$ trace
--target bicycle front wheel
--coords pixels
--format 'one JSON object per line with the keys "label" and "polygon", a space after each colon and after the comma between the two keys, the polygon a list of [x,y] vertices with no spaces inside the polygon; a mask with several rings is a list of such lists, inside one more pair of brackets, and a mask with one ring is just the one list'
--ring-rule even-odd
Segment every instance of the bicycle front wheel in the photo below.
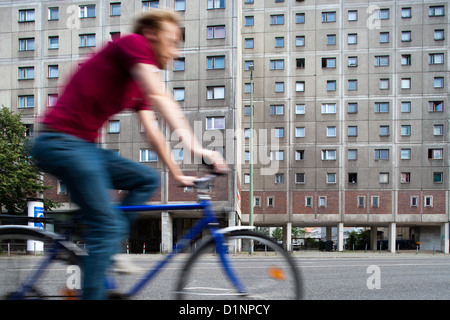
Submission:
{"label": "bicycle front wheel", "polygon": [[[209,239],[200,246],[187,261],[181,273],[175,293],[177,299],[206,299],[210,300],[217,299],[261,299],[280,300],[301,299],[302,295],[300,272],[288,252],[263,234],[247,230],[239,230],[224,234],[228,248],[232,269],[245,287],[247,292],[239,292],[234,286],[224,271],[219,255],[215,253],[216,244],[213,239]],[[253,241],[254,250],[252,255],[248,255],[251,241]]]}
{"label": "bicycle front wheel", "polygon": [[80,278],[79,257],[84,252],[71,242],[66,242],[56,234],[24,226],[0,226],[0,299],[29,300],[58,299],[70,299],[79,298]]}

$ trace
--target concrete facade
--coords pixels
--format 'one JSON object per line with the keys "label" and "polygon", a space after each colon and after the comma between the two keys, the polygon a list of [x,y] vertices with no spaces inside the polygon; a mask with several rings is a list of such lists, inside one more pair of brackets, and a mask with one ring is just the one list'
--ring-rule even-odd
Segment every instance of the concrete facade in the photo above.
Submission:
{"label": "concrete facade", "polygon": [[[231,176],[219,179],[211,194],[217,208],[229,208],[229,215],[220,223],[227,225],[248,224],[248,159],[249,141],[246,137],[249,126],[250,78],[249,64],[254,65],[254,81],[255,175],[254,180],[255,226],[284,226],[285,243],[289,243],[290,226],[338,226],[338,236],[346,226],[389,228],[391,243],[397,227],[410,227],[422,242],[440,242],[440,249],[448,253],[449,226],[449,84],[448,36],[450,16],[448,1],[276,0],[213,0],[195,1],[171,0],[149,1],[136,0],[46,1],[0,0],[0,103],[21,114],[32,136],[35,122],[57,95],[63,82],[84,58],[118,35],[129,32],[135,16],[153,6],[173,8],[181,14],[184,37],[178,62],[162,75],[168,89],[180,103],[204,146],[222,151],[231,165]],[[189,190],[176,188],[166,170],[152,156],[134,114],[124,112],[111,119],[103,131],[101,146],[161,170],[161,187],[149,202],[195,202],[195,195]],[[148,241],[140,233],[159,233],[151,240],[156,246],[167,248],[200,216],[196,213],[166,212],[147,219],[148,224],[133,231],[137,242]],[[55,188],[45,195],[63,202],[65,210],[74,208],[70,198],[57,180],[49,176],[45,180]],[[183,171],[197,175],[200,167],[184,154],[180,161]],[[180,155],[180,141],[158,120],[176,154]],[[343,250],[342,237],[338,237],[338,249]]]}

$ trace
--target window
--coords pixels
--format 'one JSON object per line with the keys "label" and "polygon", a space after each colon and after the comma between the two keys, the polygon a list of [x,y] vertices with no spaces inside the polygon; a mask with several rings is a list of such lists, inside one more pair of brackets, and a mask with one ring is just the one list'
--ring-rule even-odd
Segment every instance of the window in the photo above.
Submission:
{"label": "window", "polygon": [[224,69],[225,67],[225,56],[210,56],[212,57],[207,57],[207,69]]}
{"label": "window", "polygon": [[375,149],[374,159],[377,160],[389,160],[389,149]]}
{"label": "window", "polygon": [[295,114],[298,115],[304,115],[305,113],[305,105],[303,104],[296,104]]}
{"label": "window", "polygon": [[282,173],[279,173],[275,174],[275,184],[284,184],[284,174]]}
{"label": "window", "polygon": [[349,56],[348,59],[348,67],[357,67],[358,65],[358,58],[355,56]]}
{"label": "window", "polygon": [[356,137],[357,135],[357,126],[348,126],[348,136],[351,137]]}
{"label": "window", "polygon": [[282,127],[278,128],[275,128],[275,137],[278,138],[283,138],[284,136],[284,128]]}
{"label": "window", "polygon": [[383,66],[389,66],[389,55],[384,55],[380,56],[375,56],[374,63],[374,64],[376,67]]}
{"label": "window", "polygon": [[159,1],[157,0],[154,0],[150,1],[142,1],[142,8],[144,12],[150,10],[150,8],[158,8],[159,6]]}
{"label": "window", "polygon": [[96,43],[96,41],[95,34],[83,34],[79,36],[80,38],[80,47],[95,47]]}
{"label": "window", "polygon": [[296,24],[304,24],[305,22],[305,13],[296,13]]}
{"label": "window", "polygon": [[120,16],[121,14],[121,4],[120,2],[118,3],[111,3],[110,6],[110,15],[113,16]]}
{"label": "window", "polygon": [[404,42],[410,42],[412,40],[411,35],[411,31],[402,31],[401,34],[401,41]]}
{"label": "window", "polygon": [[271,21],[270,25],[284,25],[284,15],[271,15],[270,17]]}
{"label": "window", "polygon": [[95,18],[96,14],[95,13],[95,5],[84,5],[79,7],[79,18]]}
{"label": "window", "polygon": [[28,9],[24,10],[19,10],[19,22],[34,22],[35,20],[35,9]]}
{"label": "window", "polygon": [[380,90],[388,90],[390,86],[390,79],[380,79],[379,86]]}
{"label": "window", "polygon": [[358,111],[358,104],[356,103],[348,103],[348,113],[350,114],[359,112]]}
{"label": "window", "polygon": [[297,161],[304,160],[305,158],[305,150],[296,150],[295,153],[295,160]]}
{"label": "window", "polygon": [[325,196],[319,196],[318,206],[321,207],[326,207],[327,205],[327,197]]}
{"label": "window", "polygon": [[424,199],[424,207],[433,207],[433,196],[425,196]]}
{"label": "window", "polygon": [[445,15],[445,11],[444,6],[430,6],[429,9],[429,16],[432,17],[443,16]]}
{"label": "window", "polygon": [[327,45],[336,45],[336,35],[334,34],[331,34],[327,35]]}
{"label": "window", "polygon": [[357,84],[358,84],[357,80],[353,79],[349,80],[348,81],[348,90],[351,91],[357,90]]}
{"label": "window", "polygon": [[177,11],[185,11],[186,9],[186,5],[185,0],[175,0],[174,6],[174,10]]}
{"label": "window", "polygon": [[377,9],[379,10],[374,10],[374,18],[377,19],[381,20],[385,20],[389,19],[389,9]]}
{"label": "window", "polygon": [[224,39],[225,37],[225,26],[208,26],[207,29],[207,38],[208,40],[215,39]]}
{"label": "window", "polygon": [[389,126],[384,125],[380,125],[379,129],[379,133],[380,137],[387,136],[389,136]]}
{"label": "window", "polygon": [[411,65],[411,55],[409,54],[405,55],[401,55],[401,65],[404,66]]}
{"label": "window", "polygon": [[389,43],[389,32],[380,32],[380,37],[379,42],[382,43]]}
{"label": "window", "polygon": [[313,205],[313,197],[309,196],[306,196],[305,199],[305,207],[312,207]]}
{"label": "window", "polygon": [[437,29],[435,30],[434,31],[434,40],[439,41],[443,40],[445,39],[444,34],[444,30],[442,29]]}
{"label": "window", "polygon": [[296,36],[296,47],[306,46],[305,45],[305,36]]}
{"label": "window", "polygon": [[185,58],[176,58],[172,61],[174,62],[173,71],[185,71]]}
{"label": "window", "polygon": [[348,176],[348,183],[355,184],[357,183],[357,173],[349,173]]}
{"label": "window", "polygon": [[249,71],[250,69],[250,67],[254,66],[254,61],[252,60],[246,60],[244,66],[245,64],[245,71]]}
{"label": "window", "polygon": [[328,126],[326,130],[326,136],[329,137],[336,137],[336,127],[334,126]]}
{"label": "window", "polygon": [[225,99],[225,87],[223,86],[218,86],[216,87],[207,87],[207,99],[210,100]]}
{"label": "window", "polygon": [[429,54],[429,64],[443,64],[444,62],[444,54],[442,53],[432,53],[434,54]]}
{"label": "window", "polygon": [[57,7],[50,7],[48,10],[48,20],[50,21],[54,21],[59,20],[59,8]]}
{"label": "window", "polygon": [[371,206],[374,207],[379,207],[379,196],[372,196],[371,199]]}
{"label": "window", "polygon": [[27,80],[34,79],[35,77],[34,67],[19,67],[19,80]]}
{"label": "window", "polygon": [[356,149],[350,149],[349,148],[348,153],[347,159],[350,160],[357,160],[358,156],[358,150]]}
{"label": "window", "polygon": [[34,108],[34,95],[25,95],[23,96],[19,96],[19,108]]}
{"label": "window", "polygon": [[348,34],[348,39],[347,41],[349,45],[357,44],[357,34],[355,33],[351,33],[353,34]]}
{"label": "window", "polygon": [[443,158],[443,149],[441,148],[437,148],[439,149],[428,149],[428,157],[429,159],[438,160],[442,160]]}
{"label": "window", "polygon": [[336,150],[322,150],[322,160],[336,160]]}
{"label": "window", "polygon": [[152,150],[150,149],[141,149],[140,152],[140,162],[157,162],[158,160],[157,154]]}
{"label": "window", "polygon": [[411,196],[410,199],[410,206],[413,207],[418,207],[419,205],[419,197],[417,196]]}
{"label": "window", "polygon": [[177,101],[184,101],[185,99],[185,88],[174,88],[173,90],[174,100]]}
{"label": "window", "polygon": [[401,81],[401,89],[411,89],[411,78],[402,78]]}
{"label": "window", "polygon": [[109,123],[109,128],[108,132],[111,133],[120,133],[120,121],[118,120],[110,120]]}
{"label": "window", "polygon": [[27,38],[25,39],[19,39],[19,51],[34,51],[35,49],[35,39],[33,38]]}
{"label": "window", "polygon": [[295,137],[298,138],[304,138],[305,136],[305,128],[303,127],[296,127],[295,130]]}
{"label": "window", "polygon": [[322,68],[336,68],[336,58],[322,58]]}
{"label": "window", "polygon": [[434,125],[433,128],[433,135],[438,136],[442,136],[444,131],[444,126],[442,125]]}
{"label": "window", "polygon": [[433,172],[433,182],[436,183],[442,183],[443,181],[443,172]]}
{"label": "window", "polygon": [[245,41],[245,48],[248,49],[253,49],[254,47],[254,39],[252,38],[246,38]]}
{"label": "window", "polygon": [[303,173],[296,173],[295,176],[295,183],[298,184],[304,184],[305,182],[305,174]]}
{"label": "window", "polygon": [[50,36],[49,39],[49,49],[52,50],[59,49],[59,37],[57,36]]}
{"label": "window", "polygon": [[389,112],[389,102],[375,102],[375,113],[385,113]]}
{"label": "window", "polygon": [[299,69],[304,69],[305,67],[305,58],[297,58],[296,61],[296,68]]}
{"label": "window", "polygon": [[357,21],[358,19],[358,11],[356,10],[349,10],[348,13],[348,21]]}
{"label": "window", "polygon": [[283,93],[284,91],[284,82],[275,82],[275,92],[278,93]]}
{"label": "window", "polygon": [[225,0],[208,0],[208,9],[214,9],[225,8]]}
{"label": "window", "polygon": [[273,161],[283,161],[284,159],[284,152],[283,150],[279,151],[281,150],[277,151],[271,151],[270,154],[270,160]]}
{"label": "window", "polygon": [[217,129],[222,130],[220,129],[225,129],[225,117],[207,117],[206,120],[206,130],[213,130]]}
{"label": "window", "polygon": [[406,7],[401,9],[401,18],[403,19],[410,18],[412,17],[411,13],[411,9],[410,7]]}
{"label": "window", "polygon": [[276,60],[270,60],[270,70],[284,70],[284,61],[283,59],[280,59]]}
{"label": "window", "polygon": [[402,172],[401,175],[401,179],[400,179],[402,184],[409,184],[410,182],[410,173],[408,172]]}
{"label": "window", "polygon": [[379,178],[379,183],[382,184],[388,184],[389,182],[389,173],[380,173]]}
{"label": "window", "polygon": [[444,78],[442,77],[435,77],[434,80],[434,88],[443,88],[444,86]]}
{"label": "window", "polygon": [[326,104],[322,104],[322,108],[321,113],[324,114],[336,114],[336,104],[334,103],[324,103]]}
{"label": "window", "polygon": [[411,134],[411,126],[409,125],[402,125],[401,128],[401,135],[404,136],[410,136]]}
{"label": "window", "polygon": [[284,37],[275,37],[275,47],[278,48],[283,48],[284,46]]}
{"label": "window", "polygon": [[174,148],[172,154],[173,154],[173,158],[174,160],[180,162],[178,161],[183,161],[184,157],[184,149],[180,148]]}
{"label": "window", "polygon": [[250,182],[250,174],[244,174],[244,182],[245,184],[249,184]]}
{"label": "window", "polygon": [[322,12],[322,21],[323,23],[330,22],[336,22],[336,12]]}
{"label": "window", "polygon": [[271,105],[270,108],[270,115],[284,115],[284,105]]}
{"label": "window", "polygon": [[327,173],[327,184],[335,184],[336,182],[336,173]]}
{"label": "window", "polygon": [[428,107],[428,111],[431,112],[442,112],[443,110],[443,101],[429,101]]}
{"label": "window", "polygon": [[358,196],[357,199],[357,207],[365,207],[365,196]]}
{"label": "window", "polygon": [[400,158],[402,160],[410,160],[411,158],[411,149],[407,148],[405,149],[401,149]]}
{"label": "window", "polygon": [[305,82],[303,81],[297,81],[296,84],[296,92],[304,92],[305,90]]}
{"label": "window", "polygon": [[411,112],[411,102],[409,101],[402,101],[401,104],[401,112],[403,113],[407,113]]}
{"label": "window", "polygon": [[48,107],[52,107],[55,106],[56,102],[58,98],[58,94],[49,94],[47,98],[48,98],[47,104],[48,102]]}
{"label": "window", "polygon": [[59,76],[59,66],[57,65],[49,65],[48,68],[48,78],[58,78]]}
{"label": "window", "polygon": [[261,205],[261,198],[256,196],[254,198],[254,207],[260,207]]}
{"label": "window", "polygon": [[254,16],[246,16],[245,19],[245,26],[253,26],[254,24]]}
{"label": "window", "polygon": [[336,80],[328,80],[327,83],[327,91],[336,91]]}
{"label": "window", "polygon": [[270,207],[274,207],[274,197],[268,197],[267,200],[267,206]]}

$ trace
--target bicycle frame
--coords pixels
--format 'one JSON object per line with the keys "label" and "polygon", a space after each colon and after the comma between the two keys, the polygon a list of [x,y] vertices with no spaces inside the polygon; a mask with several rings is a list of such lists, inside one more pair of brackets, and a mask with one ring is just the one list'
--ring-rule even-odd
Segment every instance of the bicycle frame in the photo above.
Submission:
{"label": "bicycle frame", "polygon": [[[212,204],[208,197],[200,198],[200,203],[184,204],[174,204],[130,206],[122,206],[117,208],[124,211],[163,211],[186,210],[203,210],[204,215],[182,238],[174,247],[172,252],[170,253],[151,270],[146,273],[143,278],[132,287],[125,295],[125,297],[130,297],[135,295],[152,280],[155,275],[179,252],[183,250],[192,240],[206,228],[210,231],[213,238],[225,272],[232,283],[241,295],[247,292],[241,280],[237,276],[231,265],[230,259],[225,244],[225,239],[224,234],[219,231],[217,218],[212,208]],[[111,279],[106,282],[115,287],[115,282]]]}

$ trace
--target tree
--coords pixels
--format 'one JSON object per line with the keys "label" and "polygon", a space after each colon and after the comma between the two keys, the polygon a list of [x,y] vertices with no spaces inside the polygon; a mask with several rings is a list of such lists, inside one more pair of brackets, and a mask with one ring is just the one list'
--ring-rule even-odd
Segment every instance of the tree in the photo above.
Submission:
{"label": "tree", "polygon": [[[24,125],[21,121],[21,115],[12,113],[9,109],[3,106],[0,110],[0,211],[3,206],[10,213],[25,211],[27,204],[27,198],[36,197],[51,187],[44,185],[41,173],[30,154],[31,143],[25,136],[26,129]],[[48,210],[61,206],[57,202],[49,200],[44,200],[44,210]]]}

